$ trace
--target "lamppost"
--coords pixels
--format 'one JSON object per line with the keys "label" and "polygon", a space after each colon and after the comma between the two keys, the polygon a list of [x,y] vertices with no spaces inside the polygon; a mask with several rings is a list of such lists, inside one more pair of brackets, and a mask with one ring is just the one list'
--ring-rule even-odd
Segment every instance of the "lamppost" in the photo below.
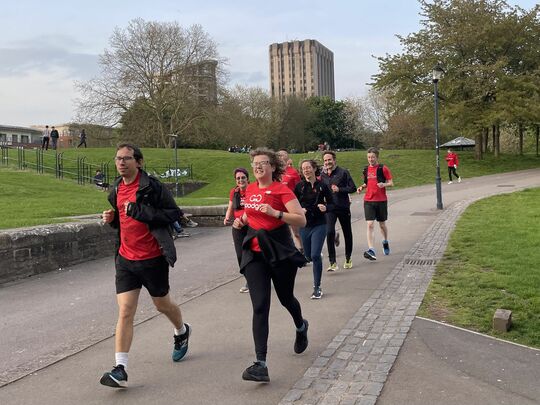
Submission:
{"label": "lamppost", "polygon": [[172,137],[174,140],[174,145],[175,165],[175,197],[179,197],[179,193],[178,172],[178,162],[177,145],[177,141],[178,135],[176,134],[169,134],[169,137]]}
{"label": "lamppost", "polygon": [[441,184],[440,167],[439,125],[438,114],[438,83],[444,71],[438,63],[433,69],[432,74],[432,80],[434,84],[434,99],[435,121],[435,132],[436,154],[436,195],[437,199],[436,206],[437,209],[441,210],[443,209],[442,196]]}

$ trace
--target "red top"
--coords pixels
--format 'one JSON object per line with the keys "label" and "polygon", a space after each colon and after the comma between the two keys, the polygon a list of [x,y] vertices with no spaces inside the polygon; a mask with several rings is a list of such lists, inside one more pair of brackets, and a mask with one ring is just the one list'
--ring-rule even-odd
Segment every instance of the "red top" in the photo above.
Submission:
{"label": "red top", "polygon": [[229,201],[233,201],[235,191],[238,190],[240,193],[240,209],[237,209],[233,210],[233,213],[235,218],[239,218],[243,215],[244,211],[245,197],[246,190],[245,189],[243,190],[238,187],[235,187],[231,189],[230,194]]}
{"label": "red top", "polygon": [[448,167],[458,166],[459,164],[458,158],[457,154],[453,153],[448,153],[445,158],[448,164]]}
{"label": "red top", "polygon": [[[285,204],[296,198],[295,194],[286,186],[281,183],[274,181],[268,188],[260,188],[257,181],[248,185],[245,196],[245,212],[248,218],[248,225],[255,230],[263,229],[268,230],[274,229],[284,224],[283,221],[259,211],[260,205],[264,203],[268,204],[275,210],[287,212]],[[253,238],[251,244],[251,250],[261,252],[257,238]]]}
{"label": "red top", "polygon": [[287,166],[285,170],[285,172],[282,176],[281,181],[281,183],[287,186],[290,190],[294,191],[296,184],[301,181],[301,178],[299,174],[293,167]]}
{"label": "red top", "polygon": [[[379,165],[374,166],[368,166],[367,171],[367,185],[366,192],[364,197],[364,201],[372,202],[376,202],[387,201],[386,188],[384,187],[380,189],[377,185],[377,169]],[[390,171],[385,164],[383,167],[383,174],[387,180],[393,179]]]}
{"label": "red top", "polygon": [[117,207],[119,215],[120,225],[120,245],[119,254],[123,257],[129,260],[145,260],[154,258],[162,255],[158,242],[150,232],[147,224],[136,220],[126,215],[124,205],[125,202],[136,202],[136,193],[139,187],[140,171],[135,181],[126,186],[122,180],[119,184],[117,198]]}

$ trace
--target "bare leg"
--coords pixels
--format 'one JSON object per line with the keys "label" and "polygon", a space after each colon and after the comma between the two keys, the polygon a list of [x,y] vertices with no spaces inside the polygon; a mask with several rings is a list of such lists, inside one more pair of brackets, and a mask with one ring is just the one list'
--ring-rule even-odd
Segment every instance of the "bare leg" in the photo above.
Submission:
{"label": "bare leg", "polygon": [[115,352],[129,352],[133,337],[133,323],[136,312],[140,290],[138,289],[123,293],[117,294],[117,300],[119,311],[115,337]]}
{"label": "bare leg", "polygon": [[370,220],[366,221],[367,225],[367,235],[368,247],[371,249],[375,248],[374,247],[374,221],[368,221]]}
{"label": "bare leg", "polygon": [[183,322],[182,317],[180,309],[171,299],[168,293],[165,297],[151,297],[157,310],[167,316],[176,329],[181,329]]}
{"label": "bare leg", "polygon": [[381,222],[379,222],[379,227],[380,225],[381,232],[383,236],[383,240],[388,240],[388,230],[385,221]]}

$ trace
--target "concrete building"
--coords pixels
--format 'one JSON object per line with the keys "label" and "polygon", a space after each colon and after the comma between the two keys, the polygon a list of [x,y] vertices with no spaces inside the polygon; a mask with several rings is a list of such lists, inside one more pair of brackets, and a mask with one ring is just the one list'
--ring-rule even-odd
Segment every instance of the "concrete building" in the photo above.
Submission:
{"label": "concrete building", "polygon": [[289,95],[294,95],[306,98],[313,96],[327,96],[335,100],[334,71],[334,60],[333,53],[316,40],[307,39],[302,41],[293,41],[281,43],[274,43],[269,46],[270,70],[270,90],[272,96],[282,98]]}

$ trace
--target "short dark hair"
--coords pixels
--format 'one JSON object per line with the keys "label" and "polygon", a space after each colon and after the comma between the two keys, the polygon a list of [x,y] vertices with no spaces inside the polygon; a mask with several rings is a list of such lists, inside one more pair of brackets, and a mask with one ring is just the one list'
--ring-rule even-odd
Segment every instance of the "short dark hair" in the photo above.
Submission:
{"label": "short dark hair", "polygon": [[370,153],[374,153],[378,158],[379,156],[379,149],[375,147],[370,147],[367,151],[368,155]]}
{"label": "short dark hair", "polygon": [[138,163],[143,159],[143,155],[141,151],[138,146],[135,145],[127,142],[122,142],[117,145],[116,151],[117,151],[123,148],[127,148],[133,151],[133,156]]}
{"label": "short dark hair", "polygon": [[336,153],[334,151],[330,150],[325,150],[327,151],[323,151],[322,155],[323,159],[326,154],[328,154],[332,155],[332,156],[335,161],[336,157]]}
{"label": "short dark hair", "polygon": [[248,170],[242,167],[239,167],[234,169],[233,176],[236,177],[236,173],[239,172],[240,172],[246,175],[247,179],[249,179],[249,175]]}

